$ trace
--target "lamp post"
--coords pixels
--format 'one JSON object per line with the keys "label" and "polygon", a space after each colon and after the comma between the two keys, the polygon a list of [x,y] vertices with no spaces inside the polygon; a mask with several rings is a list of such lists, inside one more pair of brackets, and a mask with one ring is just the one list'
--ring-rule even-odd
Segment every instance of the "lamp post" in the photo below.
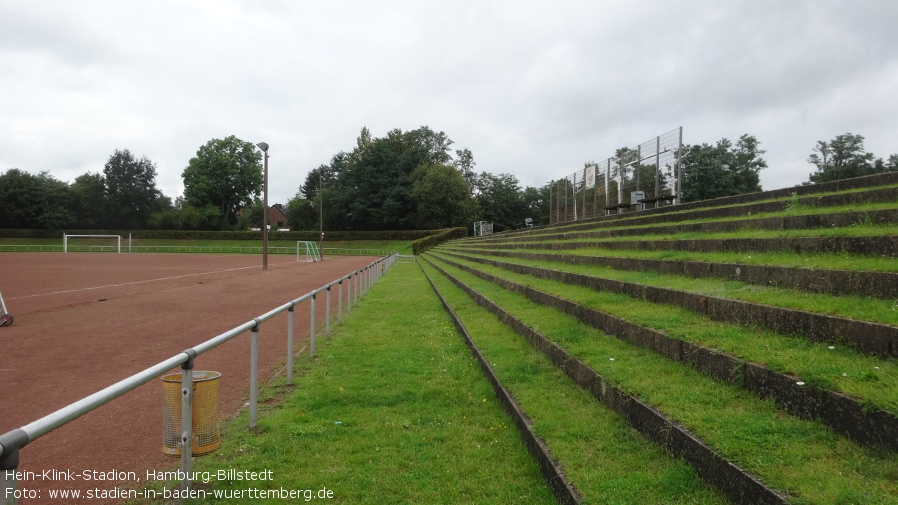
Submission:
{"label": "lamp post", "polygon": [[323,171],[319,170],[319,194],[318,192],[319,200],[319,233],[320,231],[319,240],[319,253],[323,261],[323,235],[324,237],[323,228],[323,192],[322,194],[323,186],[323,179],[322,172]]}
{"label": "lamp post", "polygon": [[262,253],[262,269],[267,271],[268,267],[268,208],[268,152],[269,146],[266,142],[261,142],[256,145],[264,152],[263,187],[263,213],[262,234],[263,238]]}

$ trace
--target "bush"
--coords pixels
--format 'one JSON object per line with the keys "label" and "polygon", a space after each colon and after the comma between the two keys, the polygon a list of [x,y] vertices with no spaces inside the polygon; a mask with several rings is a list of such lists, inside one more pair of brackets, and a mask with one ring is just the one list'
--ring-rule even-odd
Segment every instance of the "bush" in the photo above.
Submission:
{"label": "bush", "polygon": [[464,227],[456,227],[442,230],[435,234],[413,241],[412,246],[413,254],[418,255],[447,241],[458,238],[465,238],[468,234],[468,229]]}

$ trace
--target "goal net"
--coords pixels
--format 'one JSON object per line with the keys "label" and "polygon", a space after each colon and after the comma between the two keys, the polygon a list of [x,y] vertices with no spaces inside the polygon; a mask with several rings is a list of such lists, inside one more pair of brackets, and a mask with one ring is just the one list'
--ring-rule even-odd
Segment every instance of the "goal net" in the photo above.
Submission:
{"label": "goal net", "polygon": [[[121,235],[79,235],[77,234],[71,235],[63,234],[63,252],[95,252],[114,252],[121,253]],[[72,244],[72,239],[76,239]]]}
{"label": "goal net", "polygon": [[316,243],[309,241],[298,241],[296,249],[297,251],[297,262],[310,262],[321,261],[321,257]]}

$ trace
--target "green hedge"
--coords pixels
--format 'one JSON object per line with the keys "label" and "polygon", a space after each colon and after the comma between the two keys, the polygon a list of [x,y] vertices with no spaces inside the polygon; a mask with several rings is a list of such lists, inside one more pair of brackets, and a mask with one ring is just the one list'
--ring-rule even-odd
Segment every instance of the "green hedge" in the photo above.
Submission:
{"label": "green hedge", "polygon": [[413,241],[412,246],[413,254],[418,255],[449,240],[468,237],[468,229],[464,227],[457,227],[439,231],[438,233]]}
{"label": "green hedge", "polygon": [[[209,240],[261,240],[261,231],[196,231],[174,230],[70,230],[60,231],[29,229],[0,229],[0,238],[62,238],[63,233],[71,235],[79,234],[86,235],[121,235],[124,239],[130,235],[135,239]],[[388,230],[384,231],[324,231],[325,241],[371,241],[375,240],[410,241],[433,235],[437,230]],[[319,231],[294,231],[286,232],[270,231],[269,241],[319,241]]]}

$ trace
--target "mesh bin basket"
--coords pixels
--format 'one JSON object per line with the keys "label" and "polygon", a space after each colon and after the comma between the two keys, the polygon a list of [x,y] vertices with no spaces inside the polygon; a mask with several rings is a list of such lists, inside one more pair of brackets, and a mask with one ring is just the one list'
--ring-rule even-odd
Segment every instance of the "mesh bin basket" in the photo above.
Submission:
{"label": "mesh bin basket", "polygon": [[[220,373],[212,371],[193,371],[192,380],[193,384],[192,407],[192,429],[193,435],[192,454],[196,456],[214,451],[222,444],[218,426],[218,397]],[[181,410],[182,406],[181,391],[182,373],[178,372],[163,376],[163,453],[170,456],[181,456]]]}

